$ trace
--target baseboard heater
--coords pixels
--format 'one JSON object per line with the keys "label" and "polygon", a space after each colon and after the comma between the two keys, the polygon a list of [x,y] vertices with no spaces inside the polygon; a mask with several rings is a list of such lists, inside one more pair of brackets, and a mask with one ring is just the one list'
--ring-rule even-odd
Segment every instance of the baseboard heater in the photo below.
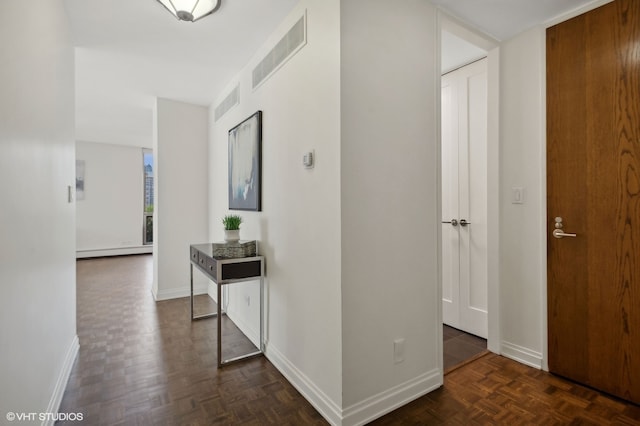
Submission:
{"label": "baseboard heater", "polygon": [[115,248],[104,248],[100,249],[80,250],[76,250],[76,259],[98,257],[119,256],[123,255],[144,254],[153,253],[153,245],[144,245],[142,246],[121,247]]}

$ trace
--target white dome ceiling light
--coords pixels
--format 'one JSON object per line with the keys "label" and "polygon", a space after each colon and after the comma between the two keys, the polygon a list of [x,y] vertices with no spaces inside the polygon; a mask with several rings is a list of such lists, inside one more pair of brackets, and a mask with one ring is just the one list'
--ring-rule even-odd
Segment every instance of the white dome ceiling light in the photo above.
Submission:
{"label": "white dome ceiling light", "polygon": [[160,3],[172,14],[179,20],[184,21],[194,22],[216,11],[220,7],[221,0],[156,0]]}

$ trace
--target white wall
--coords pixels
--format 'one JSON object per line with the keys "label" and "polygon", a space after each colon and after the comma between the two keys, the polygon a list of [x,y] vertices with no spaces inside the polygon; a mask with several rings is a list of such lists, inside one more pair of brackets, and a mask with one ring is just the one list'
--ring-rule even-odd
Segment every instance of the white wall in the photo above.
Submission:
{"label": "white wall", "polygon": [[[332,422],[348,424],[362,423],[428,390],[441,383],[437,242],[438,205],[437,90],[436,30],[434,9],[426,2],[410,1],[388,5],[381,1],[341,1],[339,13],[320,15],[319,9],[336,7],[308,0],[298,6],[309,10],[309,44],[256,92],[250,91],[249,66],[228,87],[241,83],[241,103],[212,127],[210,165],[210,237],[221,240],[220,217],[227,213],[226,136],[228,129],[260,108],[265,114],[263,213],[244,213],[243,237],[259,239],[268,263],[267,355]],[[500,175],[493,166],[489,182],[500,182],[500,194],[490,195],[500,206],[500,226],[497,212],[492,213],[492,225],[499,235],[500,261],[492,275],[502,281],[491,298],[500,302],[500,316],[495,315],[493,328],[502,354],[540,368],[545,344],[545,288],[544,31],[537,27],[505,42],[488,56],[500,62],[500,70],[491,71],[492,86],[500,75],[500,98],[490,101],[490,108],[500,111]],[[308,148],[315,148],[319,162],[313,172],[299,169],[300,156]],[[393,340],[405,338],[404,363],[393,364]],[[510,204],[512,186],[525,187],[525,205]],[[297,10],[265,45],[265,52],[299,15]],[[335,55],[340,50],[340,76],[335,76]],[[399,235],[394,223],[400,220],[409,229]],[[311,179],[328,169],[332,172],[312,181],[314,191],[307,190]],[[312,225],[315,238],[312,243],[304,238]],[[328,30],[336,21],[341,23],[339,34]],[[335,122],[340,122],[340,136],[333,135]],[[329,260],[333,260],[341,275],[337,278]],[[340,97],[340,107],[331,98],[336,92]],[[314,116],[302,114],[312,108],[315,103]],[[495,119],[490,134],[498,134]],[[338,201],[329,194],[341,194]],[[342,354],[337,362],[332,354]]]}
{"label": "white wall", "polygon": [[[544,81],[545,65],[545,53],[544,28],[537,27],[519,35],[501,45],[501,97],[500,101],[501,119],[500,172],[501,176],[500,241],[500,278],[501,352],[505,355],[538,368],[542,367],[542,356],[545,345],[543,340],[546,333],[546,252],[545,222],[546,218],[545,101],[546,97]],[[524,187],[525,204],[512,204],[511,187]]]}
{"label": "white wall", "polygon": [[[154,118],[154,184],[155,196],[154,219],[154,280],[152,290],[156,300],[189,296],[189,244],[206,242],[208,238],[208,175],[207,171],[208,151],[208,108],[170,100],[158,98]],[[207,291],[207,283],[202,275],[197,275],[195,284],[199,287],[199,292]]]}
{"label": "white wall", "polygon": [[[343,370],[343,407],[350,422],[367,420],[432,389],[441,383],[441,331],[438,269],[439,191],[438,173],[439,161],[437,126],[438,77],[436,12],[429,2],[410,0],[400,2],[353,0],[341,2],[341,99],[342,145],[341,149]],[[405,339],[404,363],[394,364],[394,339]]]}
{"label": "white wall", "polygon": [[3,1],[0,16],[0,160],[0,192],[3,198],[0,213],[0,353],[0,411],[3,424],[7,412],[56,412],[78,348],[75,313],[75,205],[67,200],[68,185],[74,187],[74,70],[73,55],[63,3],[59,0],[26,3],[18,0]]}
{"label": "white wall", "polygon": [[[212,125],[210,147],[210,239],[220,241],[223,236],[220,220],[228,212],[227,175],[227,131],[257,110],[263,110],[263,187],[262,212],[237,212],[245,219],[241,229],[241,238],[259,240],[259,251],[266,256],[266,322],[267,356],[289,379],[327,418],[339,419],[342,400],[340,278],[340,189],[339,0],[302,0],[244,69],[219,96],[215,106],[224,98],[235,84],[240,83],[240,103]],[[306,8],[308,23],[308,43],[255,91],[251,90],[251,70],[304,13]],[[315,149],[317,162],[315,168],[308,170],[302,167],[302,156],[309,149]]]}
{"label": "white wall", "polygon": [[[120,254],[134,248],[137,250],[143,246],[144,178],[142,158],[142,148],[109,144],[76,141],[76,159],[85,161],[85,198],[76,202],[77,249],[79,257],[89,254],[107,255],[111,253]],[[152,247],[147,245],[145,252],[150,252]]]}
{"label": "white wall", "polygon": [[[329,420],[337,424],[359,424],[378,416],[438,386],[442,382],[438,282],[438,197],[436,17],[434,8],[426,2],[413,0],[391,5],[380,1],[326,2],[303,0],[247,67],[218,98],[219,103],[234,86],[240,82],[241,102],[212,127],[210,157],[210,236],[214,241],[223,237],[219,220],[227,211],[227,131],[259,108],[264,111],[263,172],[263,212],[240,212],[245,221],[241,231],[243,238],[257,238],[267,259],[267,356]],[[307,8],[308,44],[255,92],[250,89],[250,71]],[[406,340],[405,362],[393,364],[393,339]],[[307,149],[316,149],[317,164],[313,170],[302,169],[301,158]],[[399,235],[394,224],[398,218],[408,225]]]}

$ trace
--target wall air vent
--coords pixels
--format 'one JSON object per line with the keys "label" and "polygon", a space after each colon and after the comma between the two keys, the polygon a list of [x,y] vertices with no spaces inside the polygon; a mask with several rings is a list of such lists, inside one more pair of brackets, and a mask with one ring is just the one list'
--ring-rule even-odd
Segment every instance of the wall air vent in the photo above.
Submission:
{"label": "wall air vent", "polygon": [[233,107],[239,103],[239,85],[236,85],[234,88],[220,104],[216,106],[215,111],[215,121],[217,121],[227,112]]}
{"label": "wall air vent", "polygon": [[263,82],[277,71],[283,64],[297,53],[306,43],[306,12],[282,38],[275,46],[262,60],[254,69],[252,75],[252,84],[254,90]]}

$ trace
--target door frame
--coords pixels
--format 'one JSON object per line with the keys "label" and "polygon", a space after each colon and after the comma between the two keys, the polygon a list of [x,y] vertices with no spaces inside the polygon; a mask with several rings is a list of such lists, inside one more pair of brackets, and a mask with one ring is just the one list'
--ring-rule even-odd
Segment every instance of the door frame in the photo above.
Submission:
{"label": "door frame", "polygon": [[[499,169],[499,123],[500,51],[499,42],[469,27],[454,17],[438,9],[437,28],[437,66],[440,71],[441,51],[441,33],[445,30],[487,51],[487,94],[488,98],[487,113],[487,238],[488,273],[487,303],[488,311],[488,329],[487,348],[492,352],[500,354],[500,315],[499,294],[500,290],[499,245],[500,174]],[[442,237],[441,226],[438,226],[438,297],[440,301],[438,309],[439,320],[442,325]],[[437,90],[437,156],[441,156],[441,103],[440,92],[441,82],[439,72],[436,84]],[[442,220],[441,216],[442,206],[442,173],[441,166],[438,161],[438,225]],[[442,330],[440,326],[438,343],[440,358],[440,366],[442,370]]]}

